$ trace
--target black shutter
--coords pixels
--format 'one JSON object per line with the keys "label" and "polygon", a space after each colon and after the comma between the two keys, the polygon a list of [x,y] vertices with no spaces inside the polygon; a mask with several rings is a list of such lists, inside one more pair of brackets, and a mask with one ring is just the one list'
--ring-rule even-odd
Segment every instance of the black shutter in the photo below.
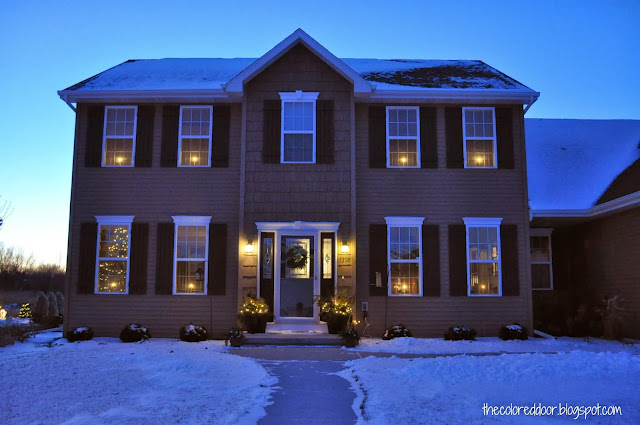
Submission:
{"label": "black shutter", "polygon": [[334,100],[318,100],[316,103],[316,110],[317,117],[316,121],[317,137],[317,162],[323,164],[330,164],[334,162]]}
{"label": "black shutter", "polygon": [[422,225],[422,246],[423,284],[423,296],[440,296],[440,264],[439,225]]}
{"label": "black shutter", "polygon": [[98,230],[97,223],[82,223],[80,231],[80,253],[77,288],[77,293],[82,294],[90,294],[94,293],[96,275],[95,270],[97,242],[97,232]]}
{"label": "black shutter", "polygon": [[85,167],[101,167],[102,153],[104,126],[104,113],[105,109],[104,105],[89,105],[87,108],[87,119],[85,147]]}
{"label": "black shutter", "polygon": [[152,162],[153,139],[154,129],[154,123],[155,107],[150,105],[144,105],[142,106],[138,106],[135,155],[135,167],[152,167]]}
{"label": "black shutter", "polygon": [[466,229],[465,225],[449,225],[449,274],[450,296],[467,296],[468,292],[467,283],[467,267],[466,244]]}
{"label": "black shutter", "polygon": [[462,119],[462,109],[459,107],[447,107],[445,111],[446,146],[447,168],[464,168],[463,142]]}
{"label": "black shutter", "polygon": [[420,107],[420,132],[421,168],[438,168],[438,163],[437,131],[436,128],[436,107]]}
{"label": "black shutter", "polygon": [[517,225],[502,225],[500,229],[501,235],[501,250],[502,258],[501,262],[502,268],[502,296],[519,296],[519,276],[518,253],[518,248]]}
{"label": "black shutter", "polygon": [[[370,268],[369,285],[371,296],[387,296],[388,278],[387,249],[387,228],[386,224],[370,224],[370,241],[369,264]],[[379,274],[381,287],[376,286],[376,278],[378,272]]]}
{"label": "black shutter", "polygon": [[230,107],[227,105],[216,105],[213,109],[212,149],[211,159],[211,163],[213,167],[225,168],[229,166],[230,120]]}
{"label": "black shutter", "polygon": [[499,108],[495,108],[496,120],[497,154],[498,168],[503,169],[514,169],[514,149],[513,126],[513,108],[501,107]]}
{"label": "black shutter", "polygon": [[571,265],[570,244],[570,240],[567,233],[565,232],[558,234],[554,232],[554,234],[551,239],[552,261],[553,285],[553,290],[567,290],[570,286],[570,269]]}
{"label": "black shutter", "polygon": [[369,168],[386,168],[386,108],[383,106],[369,106],[369,161]]}
{"label": "black shutter", "polygon": [[[269,232],[262,232],[260,239],[259,261],[260,285],[260,295],[266,302],[269,306],[271,312],[274,312],[274,275],[275,271],[274,260],[274,255],[275,233]],[[270,240],[270,244],[265,244],[265,239]],[[269,261],[270,265],[265,264],[265,260]]]}
{"label": "black shutter", "polygon": [[159,295],[171,295],[173,291],[173,274],[174,252],[174,236],[175,226],[173,222],[158,223],[157,235],[156,280],[155,292]]}
{"label": "black shutter", "polygon": [[134,223],[132,224],[131,237],[131,252],[130,267],[129,290],[129,294],[146,294],[147,284],[148,247],[149,223]]}
{"label": "black shutter", "polygon": [[280,163],[281,131],[281,100],[265,100],[263,103],[263,163]]}
{"label": "black shutter", "polygon": [[[320,296],[323,298],[333,297],[335,290],[336,259],[335,240],[335,233],[321,233],[321,238],[320,245],[321,249],[320,258],[324,259],[328,253],[333,262],[331,266],[331,276],[325,280],[323,270],[318,270],[321,275],[320,290]],[[324,239],[331,239],[331,245],[330,252],[326,253],[324,250]]]}
{"label": "black shutter", "polygon": [[225,295],[226,285],[227,251],[227,224],[216,223],[210,225],[209,240],[209,253],[208,276],[208,295]]}
{"label": "black shutter", "polygon": [[165,105],[163,108],[162,135],[161,158],[161,167],[177,167],[178,151],[178,138],[180,114],[180,107],[176,105]]}

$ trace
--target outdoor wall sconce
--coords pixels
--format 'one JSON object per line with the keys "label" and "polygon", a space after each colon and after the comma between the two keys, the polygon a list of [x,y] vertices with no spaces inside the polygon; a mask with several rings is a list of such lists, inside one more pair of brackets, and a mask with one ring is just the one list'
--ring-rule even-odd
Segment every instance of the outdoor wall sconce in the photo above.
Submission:
{"label": "outdoor wall sconce", "polygon": [[246,254],[250,254],[254,252],[254,244],[252,239],[248,239],[247,243],[244,248]]}
{"label": "outdoor wall sconce", "polygon": [[343,241],[341,247],[341,253],[345,253],[343,254],[349,253],[349,246],[347,241]]}

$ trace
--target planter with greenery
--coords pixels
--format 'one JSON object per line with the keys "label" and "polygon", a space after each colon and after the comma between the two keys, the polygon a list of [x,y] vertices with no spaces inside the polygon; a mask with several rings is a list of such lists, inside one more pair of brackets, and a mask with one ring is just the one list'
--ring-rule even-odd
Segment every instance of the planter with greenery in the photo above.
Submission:
{"label": "planter with greenery", "polygon": [[357,346],[359,342],[360,338],[359,334],[353,326],[349,329],[344,331],[340,334],[343,340],[345,348],[346,347],[351,348]]}
{"label": "planter with greenery", "polygon": [[350,296],[346,290],[340,290],[333,298],[318,298],[317,303],[320,308],[320,320],[327,322],[328,332],[331,334],[338,334],[345,331],[352,317],[352,306],[355,301],[354,297]]}
{"label": "planter with greenery", "polygon": [[245,340],[245,338],[244,334],[240,329],[236,328],[234,328],[228,333],[227,338],[225,341],[225,345],[230,345],[233,347],[238,347],[242,346]]}
{"label": "planter with greenery", "polygon": [[265,333],[267,323],[272,317],[268,306],[263,298],[259,298],[252,293],[249,293],[244,299],[239,311],[239,317],[243,324],[244,329],[249,333]]}

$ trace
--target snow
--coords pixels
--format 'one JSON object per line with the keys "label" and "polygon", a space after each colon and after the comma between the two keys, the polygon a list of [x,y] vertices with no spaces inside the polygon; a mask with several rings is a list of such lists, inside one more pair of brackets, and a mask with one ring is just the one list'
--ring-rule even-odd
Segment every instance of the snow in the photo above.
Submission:
{"label": "snow", "polygon": [[[620,406],[623,416],[588,416],[589,423],[640,423],[640,395],[637,390],[640,379],[640,356],[624,352],[614,353],[575,352],[559,354],[505,354],[498,356],[464,356],[421,359],[380,358],[372,357],[346,362],[348,369],[338,374],[349,381],[358,394],[352,408],[359,417],[357,424],[445,424],[518,423],[577,423],[573,415],[559,415],[559,406],[593,406],[597,404],[609,406]],[[491,406],[529,406],[536,405],[556,407],[554,416],[524,416],[523,412],[516,418],[509,416],[486,417],[483,413],[484,402]]]}
{"label": "snow", "polygon": [[522,327],[519,325],[513,324],[515,325],[507,325],[506,328],[513,331],[522,331]]}
{"label": "snow", "polygon": [[411,338],[403,337],[386,341],[375,338],[362,338],[358,347],[348,350],[367,352],[378,352],[402,354],[452,354],[475,353],[531,353],[536,352],[545,353],[568,352],[577,350],[591,352],[627,352],[640,355],[640,344],[629,345],[620,342],[593,338],[587,339],[564,337],[554,339],[530,338],[524,341],[516,340],[504,341],[496,337],[484,337],[478,338],[474,341],[446,341],[442,339],[430,338]]}
{"label": "snow", "polygon": [[[113,90],[219,90],[234,77],[254,62],[256,58],[167,58],[157,59],[131,60],[115,66],[66,89],[78,91]],[[532,90],[480,61],[472,60],[414,60],[398,59],[394,60],[372,59],[342,59],[346,65],[350,67],[364,78],[376,85],[376,90],[391,90],[406,89],[425,90],[418,80],[413,80],[407,75],[425,70],[440,68],[436,73],[442,78],[426,78],[431,83],[429,90],[445,89],[455,87],[461,88],[504,90]],[[455,69],[472,73],[482,72],[479,76],[456,77],[449,72]],[[392,82],[395,72],[403,73],[405,80],[412,84],[396,84]]]}
{"label": "snow", "polygon": [[528,178],[530,202],[532,210],[565,209],[587,209],[593,206],[617,176],[640,157],[640,120],[599,120],[547,119],[525,119]]}
{"label": "snow", "polygon": [[0,349],[0,399],[2,403],[1,422],[8,424],[28,423],[101,424],[177,423],[254,424],[265,414],[264,407],[268,404],[272,385],[277,381],[256,361],[226,353],[223,342],[215,341],[188,343],[170,339],[154,339],[141,343],[123,343],[113,338],[96,338],[91,341],[69,343],[64,339],[57,339],[49,349],[45,344],[61,336],[61,332],[44,332],[25,342]]}

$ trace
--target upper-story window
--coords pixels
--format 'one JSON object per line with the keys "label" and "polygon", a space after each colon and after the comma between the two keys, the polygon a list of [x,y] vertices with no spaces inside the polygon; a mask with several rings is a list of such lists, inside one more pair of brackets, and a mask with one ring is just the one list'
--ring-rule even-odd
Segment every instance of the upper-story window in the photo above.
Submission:
{"label": "upper-story window", "polygon": [[97,293],[111,293],[128,294],[130,253],[130,232],[133,216],[96,216],[98,223],[97,253],[96,260],[97,261],[95,291]]}
{"label": "upper-story window", "polygon": [[386,132],[387,138],[386,142],[387,154],[387,167],[420,167],[420,148],[419,107],[406,107],[388,106],[386,109],[386,123],[387,127]]}
{"label": "upper-story window", "polygon": [[462,112],[463,118],[464,161],[465,168],[496,168],[497,161],[496,156],[495,107],[464,107]]}
{"label": "upper-story window", "polygon": [[389,295],[396,296],[422,295],[422,225],[425,217],[385,217],[387,225],[388,245],[387,263],[389,264]]}
{"label": "upper-story window", "polygon": [[500,228],[501,218],[463,218],[466,226],[467,240],[467,257],[468,295],[502,295],[501,282],[501,261]]}
{"label": "upper-story window", "polygon": [[180,111],[179,146],[179,153],[178,166],[209,167],[210,165],[209,159],[212,146],[212,116],[213,110],[212,106],[181,106]]}
{"label": "upper-story window", "polygon": [[307,92],[297,91],[295,92],[281,92],[280,95],[282,103],[281,160],[282,163],[316,163],[316,102],[319,92]]}
{"label": "upper-story window", "polygon": [[102,166],[134,166],[134,159],[136,138],[137,114],[137,106],[105,106],[105,113],[103,139],[103,145]]}
{"label": "upper-story window", "polygon": [[209,227],[211,216],[174,216],[175,229],[174,284],[174,294],[206,294],[207,290],[208,267]]}
{"label": "upper-story window", "polygon": [[539,290],[553,290],[552,256],[551,241],[551,229],[541,229],[535,228],[531,230],[530,244],[532,288]]}

